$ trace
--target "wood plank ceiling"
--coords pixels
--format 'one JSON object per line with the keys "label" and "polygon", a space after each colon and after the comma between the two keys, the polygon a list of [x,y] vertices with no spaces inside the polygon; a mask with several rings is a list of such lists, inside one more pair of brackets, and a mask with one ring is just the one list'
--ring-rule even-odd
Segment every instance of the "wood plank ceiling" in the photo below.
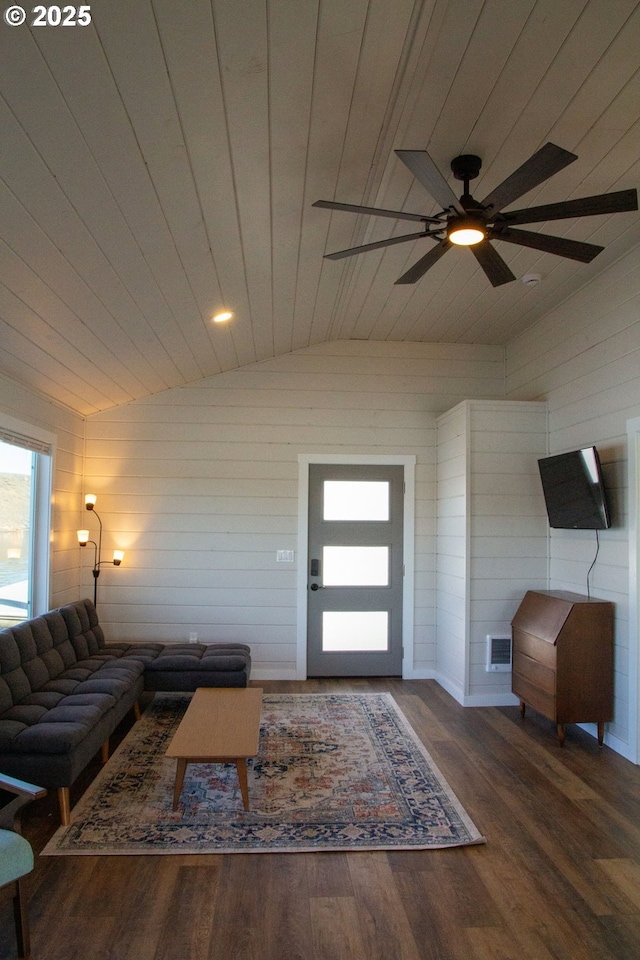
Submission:
{"label": "wood plank ceiling", "polygon": [[[460,195],[448,164],[463,151],[480,154],[484,167],[472,193],[481,198],[548,140],[577,153],[580,159],[517,203],[521,207],[637,186],[640,180],[639,78],[640,4],[633,0],[100,0],[90,5],[90,26],[30,26],[0,26],[0,371],[85,415],[162,390],[331,339],[368,339],[503,344],[640,241],[640,221],[637,212],[535,225],[533,229],[606,245],[598,259],[586,265],[502,243],[499,250],[517,277],[536,271],[544,280],[533,289],[518,281],[493,289],[467,250],[453,250],[414,286],[394,286],[395,279],[425,252],[423,239],[339,261],[322,260],[324,253],[410,231],[404,222],[312,208],[313,200],[326,199],[434,214],[439,208],[393,153],[396,148],[427,149]],[[213,326],[210,316],[223,306],[235,312],[233,323]]]}

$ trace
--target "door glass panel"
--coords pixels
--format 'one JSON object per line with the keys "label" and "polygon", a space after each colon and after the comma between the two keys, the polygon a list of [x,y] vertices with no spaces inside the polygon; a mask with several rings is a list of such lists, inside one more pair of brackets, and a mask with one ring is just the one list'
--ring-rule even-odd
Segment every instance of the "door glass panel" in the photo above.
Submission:
{"label": "door glass panel", "polygon": [[323,505],[323,520],[328,521],[389,521],[389,495],[390,485],[388,481],[343,481],[325,480],[323,486],[324,490]]}
{"label": "door glass panel", "polygon": [[357,546],[353,547],[337,546],[323,546],[323,586],[389,586],[389,548],[385,546]]}
{"label": "door glass panel", "polygon": [[324,611],[322,618],[322,652],[353,652],[386,651],[388,647],[388,611]]}

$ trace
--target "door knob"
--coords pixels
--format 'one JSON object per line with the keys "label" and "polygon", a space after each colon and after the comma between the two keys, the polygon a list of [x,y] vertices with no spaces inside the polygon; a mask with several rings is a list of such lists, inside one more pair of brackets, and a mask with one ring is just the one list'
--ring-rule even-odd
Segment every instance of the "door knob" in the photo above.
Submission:
{"label": "door knob", "polygon": [[322,586],[317,583],[312,583],[310,587],[311,591],[316,591],[323,588],[322,587]]}

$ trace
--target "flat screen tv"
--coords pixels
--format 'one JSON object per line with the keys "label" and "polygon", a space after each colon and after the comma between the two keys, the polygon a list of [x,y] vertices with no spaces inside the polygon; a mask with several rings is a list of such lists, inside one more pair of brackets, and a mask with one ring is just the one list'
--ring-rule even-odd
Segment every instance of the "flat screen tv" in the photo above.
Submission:
{"label": "flat screen tv", "polygon": [[563,529],[605,529],[610,527],[610,518],[602,478],[600,462],[596,447],[587,448],[545,458],[538,461],[543,490],[550,526]]}

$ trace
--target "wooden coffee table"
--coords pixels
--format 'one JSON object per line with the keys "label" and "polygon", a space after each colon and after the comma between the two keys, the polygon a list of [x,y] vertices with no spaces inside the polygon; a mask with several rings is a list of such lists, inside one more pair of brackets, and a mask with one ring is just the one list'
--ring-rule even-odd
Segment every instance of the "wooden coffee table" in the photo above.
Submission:
{"label": "wooden coffee table", "polygon": [[246,759],[256,755],[258,751],[262,696],[262,688],[198,688],[165,754],[177,759],[176,778],[173,799],[173,809],[177,810],[187,763],[235,763],[245,811],[249,809],[249,804]]}

